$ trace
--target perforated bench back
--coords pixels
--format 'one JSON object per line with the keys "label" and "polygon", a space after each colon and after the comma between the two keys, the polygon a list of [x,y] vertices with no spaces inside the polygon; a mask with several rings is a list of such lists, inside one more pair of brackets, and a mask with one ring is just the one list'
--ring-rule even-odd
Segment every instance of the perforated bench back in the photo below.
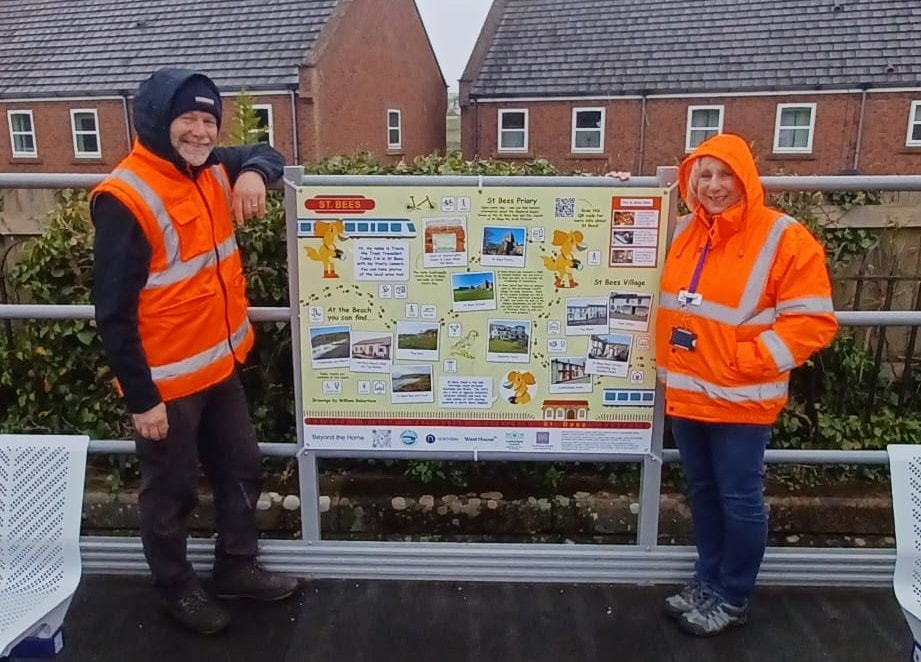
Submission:
{"label": "perforated bench back", "polygon": [[88,438],[73,436],[36,436],[0,435],[0,651],[5,651],[41,624],[43,618],[72,596],[76,589],[81,575],[79,540]]}
{"label": "perforated bench back", "polygon": [[888,445],[889,454],[897,553],[896,565],[893,580],[893,586],[897,599],[902,607],[916,641],[921,641],[921,574],[921,445]]}

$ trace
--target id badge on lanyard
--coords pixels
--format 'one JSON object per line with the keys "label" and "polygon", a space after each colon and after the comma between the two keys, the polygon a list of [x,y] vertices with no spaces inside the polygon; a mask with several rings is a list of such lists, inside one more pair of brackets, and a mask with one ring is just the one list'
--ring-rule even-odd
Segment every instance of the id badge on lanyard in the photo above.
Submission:
{"label": "id badge on lanyard", "polygon": [[[679,305],[683,310],[689,306],[700,306],[703,301],[703,297],[697,290],[703,266],[710,247],[709,239],[703,249],[694,271],[688,288],[680,290],[677,296]],[[673,347],[688,351],[696,351],[697,335],[689,329],[682,327],[673,327],[671,332],[670,343]]]}

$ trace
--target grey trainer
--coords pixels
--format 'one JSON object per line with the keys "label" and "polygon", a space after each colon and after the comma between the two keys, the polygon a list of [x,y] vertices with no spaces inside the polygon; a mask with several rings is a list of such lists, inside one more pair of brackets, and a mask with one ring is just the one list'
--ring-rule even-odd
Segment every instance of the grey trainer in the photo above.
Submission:
{"label": "grey trainer", "polygon": [[731,627],[746,624],[749,611],[749,602],[742,606],[735,606],[727,602],[717,595],[711,594],[692,610],[681,615],[678,621],[679,626],[684,630],[694,635],[704,637],[719,635]]}
{"label": "grey trainer", "polygon": [[663,610],[666,615],[672,618],[679,618],[684,614],[692,610],[700,603],[704,600],[706,593],[705,587],[695,576],[690,582],[683,587],[678,593],[668,596],[664,601],[663,606]]}

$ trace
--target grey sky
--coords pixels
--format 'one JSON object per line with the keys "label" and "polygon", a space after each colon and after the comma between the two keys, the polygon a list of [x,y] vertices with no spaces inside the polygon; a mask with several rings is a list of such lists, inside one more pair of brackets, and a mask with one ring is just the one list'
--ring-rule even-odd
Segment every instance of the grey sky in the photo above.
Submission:
{"label": "grey sky", "polygon": [[458,81],[462,73],[493,0],[416,0],[416,2],[450,91],[458,91]]}

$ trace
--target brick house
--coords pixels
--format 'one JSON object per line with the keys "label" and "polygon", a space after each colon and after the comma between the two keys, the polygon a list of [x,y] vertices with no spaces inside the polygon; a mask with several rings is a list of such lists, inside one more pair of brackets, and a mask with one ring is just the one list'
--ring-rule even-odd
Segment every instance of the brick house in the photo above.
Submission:
{"label": "brick house", "polygon": [[689,0],[604,2],[593,0],[495,0],[460,83],[462,147],[465,155],[507,159],[546,158],[564,170],[628,169],[638,174],[652,174],[658,165],[675,165],[705,137],[721,131],[739,133],[751,141],[764,174],[910,174],[921,172],[921,20],[918,0],[742,0],[715,4]]}
{"label": "brick house", "polygon": [[368,151],[387,161],[445,150],[446,84],[413,0],[235,0],[189,3],[179,0],[18,0],[0,3],[0,114],[6,130],[0,131],[0,172],[107,172],[127,153],[132,137],[130,122],[132,97],[139,83],[159,66],[182,66],[202,71],[215,79],[225,97],[225,128],[236,96],[243,89],[251,96],[270,143],[284,153],[289,163],[311,162],[332,155]]}

